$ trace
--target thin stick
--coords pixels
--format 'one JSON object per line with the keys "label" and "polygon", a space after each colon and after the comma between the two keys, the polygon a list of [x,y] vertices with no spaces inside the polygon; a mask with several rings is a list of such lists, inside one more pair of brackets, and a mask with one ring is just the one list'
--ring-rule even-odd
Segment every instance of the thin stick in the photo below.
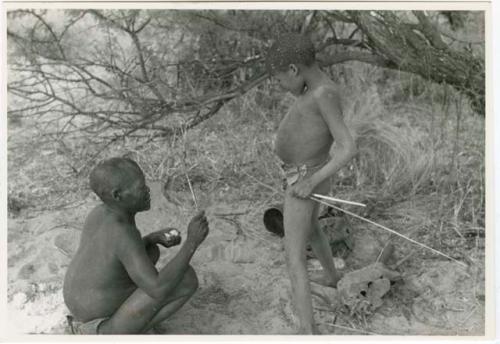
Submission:
{"label": "thin stick", "polygon": [[478,305],[474,305],[472,308],[472,309],[469,313],[460,323],[461,326],[465,325],[465,324],[470,318],[476,310],[477,306]]}
{"label": "thin stick", "polygon": [[376,226],[390,232],[391,233],[403,238],[417,245],[432,251],[433,252],[454,261],[462,266],[467,267],[465,263],[459,261],[441,252],[426,245],[421,243],[401,234],[396,231],[370,220],[348,211],[328,203],[318,199],[312,198],[316,201],[322,204],[326,205],[343,212],[347,214]]}
{"label": "thin stick", "polygon": [[259,184],[263,186],[272,191],[281,195],[284,193],[275,188],[262,182],[255,177],[249,174],[245,171],[242,170],[243,173],[255,181]]}
{"label": "thin stick", "polygon": [[410,253],[398,261],[393,265],[391,267],[392,270],[396,270],[397,266],[398,267],[406,261],[415,254],[415,251],[411,251]]}
{"label": "thin stick", "polygon": [[342,203],[359,206],[364,207],[366,207],[366,205],[361,203],[350,201],[340,199],[329,196],[327,196],[319,194],[312,194],[312,196],[322,199],[324,199],[329,201]]}
{"label": "thin stick", "polygon": [[183,165],[184,173],[186,177],[191,194],[196,210],[198,211],[199,209],[196,195],[195,194],[188,174],[186,162],[187,157],[186,144],[186,131],[183,126]]}
{"label": "thin stick", "polygon": [[377,263],[380,259],[385,250],[391,242],[391,239],[387,240],[387,241],[377,257],[376,261]]}
{"label": "thin stick", "polygon": [[245,211],[237,212],[222,213],[216,212],[211,215],[215,216],[223,217],[230,216],[238,216],[247,214],[250,211],[248,210]]}
{"label": "thin stick", "polygon": [[197,198],[194,192],[189,176],[187,172],[187,170],[185,170],[185,174],[187,179],[189,188],[195,205],[196,210],[199,210],[197,199]]}
{"label": "thin stick", "polygon": [[[311,197],[309,198],[319,203],[333,208],[343,212],[354,217],[378,227],[409,241],[419,246],[420,246],[449,259],[456,262],[464,267],[468,266],[464,263],[459,261],[441,252],[426,245],[416,241],[397,232],[391,229],[353,213],[333,205],[327,202],[322,200],[315,197]],[[264,183],[244,171],[243,171],[246,175],[250,177],[256,181],[261,185],[282,195],[285,193],[279,191],[275,188]]]}

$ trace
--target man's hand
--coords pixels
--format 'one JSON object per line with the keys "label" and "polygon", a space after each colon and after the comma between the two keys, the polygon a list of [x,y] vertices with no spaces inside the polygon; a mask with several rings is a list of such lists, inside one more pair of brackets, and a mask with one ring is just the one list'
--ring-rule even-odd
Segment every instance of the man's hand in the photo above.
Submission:
{"label": "man's hand", "polygon": [[189,223],[188,228],[187,241],[194,243],[197,248],[204,240],[208,234],[209,230],[208,223],[204,210],[195,215]]}
{"label": "man's hand", "polygon": [[289,194],[296,198],[305,199],[309,198],[313,192],[313,191],[316,186],[311,178],[307,178],[289,187],[288,190]]}
{"label": "man's hand", "polygon": [[152,244],[159,244],[167,248],[181,244],[181,238],[180,234],[178,230],[174,228],[166,228],[150,233],[145,237],[148,242]]}

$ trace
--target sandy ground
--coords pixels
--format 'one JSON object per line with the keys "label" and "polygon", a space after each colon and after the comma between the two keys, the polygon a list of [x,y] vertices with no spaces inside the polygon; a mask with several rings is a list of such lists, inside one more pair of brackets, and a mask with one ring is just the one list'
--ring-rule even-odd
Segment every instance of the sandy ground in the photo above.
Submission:
{"label": "sandy ground", "polygon": [[[265,231],[262,221],[262,208],[250,202],[211,205],[208,209],[209,214],[222,213],[227,215],[217,217],[211,216],[211,233],[191,262],[199,276],[200,288],[190,301],[175,315],[156,329],[158,334],[294,334],[295,321],[290,302],[290,289],[285,268],[284,253],[281,239]],[[313,297],[316,319],[324,333],[347,335],[353,334],[420,335],[482,335],[484,331],[484,278],[483,269],[463,269],[455,263],[430,255],[424,258],[411,258],[397,268],[404,278],[391,286],[391,290],[382,299],[383,303],[373,314],[359,317],[340,310],[334,312],[325,307],[325,299],[332,298],[332,289],[314,286],[315,293],[323,297]],[[85,216],[97,202],[89,199],[79,206],[41,214],[31,218],[8,219],[8,328],[14,333],[67,333],[65,317],[68,313],[62,298],[62,283],[65,271],[76,249]],[[192,214],[170,203],[157,190],[152,194],[152,210],[138,215],[138,224],[144,234],[163,227],[178,227],[185,238],[187,221]],[[375,261],[383,244],[380,235],[358,223],[354,228],[354,250],[345,257],[346,264],[345,272],[361,268]],[[159,265],[163,265],[179,248],[163,250]],[[398,260],[404,253],[396,250],[394,260]],[[315,260],[309,260],[310,267],[316,266]],[[153,184],[152,191],[161,189]]]}

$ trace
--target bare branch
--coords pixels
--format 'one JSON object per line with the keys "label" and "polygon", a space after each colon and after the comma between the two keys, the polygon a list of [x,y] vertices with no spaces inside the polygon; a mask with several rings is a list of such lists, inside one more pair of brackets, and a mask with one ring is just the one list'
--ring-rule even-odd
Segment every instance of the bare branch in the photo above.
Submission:
{"label": "bare branch", "polygon": [[413,13],[417,18],[420,24],[421,30],[424,34],[429,40],[433,46],[439,49],[447,49],[447,45],[443,41],[438,30],[435,27],[430,21],[423,11],[413,11]]}
{"label": "bare branch", "polygon": [[353,51],[347,51],[343,52],[338,52],[324,59],[320,60],[320,66],[328,66],[345,62],[350,61],[357,61],[366,63],[381,67],[387,68],[391,68],[395,69],[397,67],[393,62],[382,57],[371,54],[372,53]]}

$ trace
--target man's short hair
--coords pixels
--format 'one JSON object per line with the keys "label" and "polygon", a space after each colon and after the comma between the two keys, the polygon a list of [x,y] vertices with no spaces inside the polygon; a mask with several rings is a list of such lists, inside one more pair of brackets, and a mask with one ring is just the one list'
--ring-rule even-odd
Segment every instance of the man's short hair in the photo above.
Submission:
{"label": "man's short hair", "polygon": [[302,64],[306,66],[312,65],[315,61],[315,51],[314,46],[308,36],[300,34],[289,33],[278,36],[275,42],[268,51],[266,61],[266,69],[271,75],[286,70],[290,64]]}
{"label": "man's short hair", "polygon": [[130,171],[133,170],[137,171],[138,173],[142,173],[142,171],[136,162],[128,158],[118,157],[107,159],[100,162],[98,164],[91,172],[89,177],[90,187],[95,194],[104,202],[110,199],[112,190],[123,187],[125,184],[129,183]]}

